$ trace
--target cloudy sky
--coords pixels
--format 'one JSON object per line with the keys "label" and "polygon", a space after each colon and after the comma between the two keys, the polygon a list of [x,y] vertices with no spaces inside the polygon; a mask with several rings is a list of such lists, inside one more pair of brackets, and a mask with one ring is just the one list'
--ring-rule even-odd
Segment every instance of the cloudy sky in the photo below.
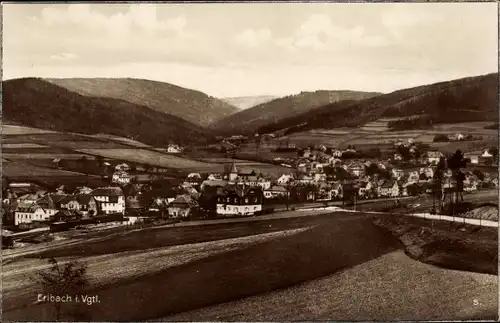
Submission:
{"label": "cloudy sky", "polygon": [[136,77],[169,82],[220,97],[254,95],[284,95],[319,89],[346,89],[388,92],[407,87],[497,71],[497,7],[496,3],[358,4],[318,3],[232,3],[201,3],[193,4],[3,4],[3,79],[32,76],[43,77]]}

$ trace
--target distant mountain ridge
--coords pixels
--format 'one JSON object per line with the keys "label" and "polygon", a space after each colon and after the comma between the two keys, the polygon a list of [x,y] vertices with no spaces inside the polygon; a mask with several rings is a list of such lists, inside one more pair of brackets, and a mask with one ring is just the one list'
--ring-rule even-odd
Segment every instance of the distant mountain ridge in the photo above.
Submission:
{"label": "distant mountain ridge", "polygon": [[241,110],[243,110],[268,102],[277,98],[279,97],[275,96],[268,96],[262,95],[264,96],[250,96],[232,97],[222,98],[222,100],[231,105],[236,107]]}
{"label": "distant mountain ridge", "polygon": [[179,117],[160,112],[143,105],[138,105],[124,100],[109,98],[94,97],[82,95],[39,78],[22,78],[2,82],[3,88],[3,121],[7,123],[65,132],[76,132],[86,134],[106,133],[123,137],[130,138],[152,145],[163,146],[172,141],[179,144],[204,143],[213,139],[212,133],[206,129],[185,120]]}
{"label": "distant mountain ridge", "polygon": [[229,104],[224,101],[195,90],[185,88],[168,83],[142,79],[128,78],[64,78],[60,79],[48,78],[44,80],[72,91],[87,96],[125,100],[138,105],[147,106],[157,111],[179,117],[192,123],[202,126],[207,126],[216,121],[239,111],[236,107]]}
{"label": "distant mountain ridge", "polygon": [[374,92],[363,92],[344,90],[346,91],[335,91],[319,90],[314,92],[302,92],[298,94],[275,99],[273,100],[239,112],[222,119],[214,123],[211,128],[220,133],[229,133],[236,132],[247,133],[254,132],[261,127],[270,124],[275,123],[287,118],[296,116],[329,103],[347,100],[359,100],[373,97],[381,94]]}
{"label": "distant mountain ridge", "polygon": [[429,124],[436,123],[450,123],[474,121],[498,121],[498,72],[485,75],[470,77],[400,90],[359,101],[343,101],[325,105],[302,114],[287,118],[275,123],[270,123],[259,128],[259,132],[271,132],[286,129],[290,132],[319,128],[358,127],[381,118],[387,118],[404,119],[410,116],[414,119],[420,118]]}

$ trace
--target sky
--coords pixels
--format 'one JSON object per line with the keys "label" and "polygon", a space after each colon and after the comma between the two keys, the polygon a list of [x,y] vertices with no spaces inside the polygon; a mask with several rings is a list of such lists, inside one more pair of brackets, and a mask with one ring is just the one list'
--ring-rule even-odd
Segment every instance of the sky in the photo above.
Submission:
{"label": "sky", "polygon": [[198,90],[217,97],[264,95],[280,96],[315,90],[351,90],[389,92],[399,89],[498,71],[498,11],[496,3],[259,3],[136,4],[9,4],[3,3],[3,79],[26,77],[128,77],[162,81]]}

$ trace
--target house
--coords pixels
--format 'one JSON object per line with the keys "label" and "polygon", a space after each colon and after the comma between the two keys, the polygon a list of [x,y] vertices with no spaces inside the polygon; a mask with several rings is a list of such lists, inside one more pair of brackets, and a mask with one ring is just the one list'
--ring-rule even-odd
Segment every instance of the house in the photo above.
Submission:
{"label": "house", "polygon": [[263,191],[264,197],[268,199],[272,198],[285,197],[289,197],[290,194],[288,190],[281,186],[279,186],[275,185]]}
{"label": "house", "polygon": [[314,181],[317,182],[325,182],[327,178],[326,174],[324,173],[315,173],[314,176]]}
{"label": "house", "polygon": [[311,156],[311,150],[309,148],[305,148],[307,149],[303,150],[302,157],[306,158],[310,158]]}
{"label": "house", "polygon": [[88,187],[84,186],[82,187],[77,187],[76,191],[75,189],[75,194],[90,194],[92,191],[92,189]]}
{"label": "house", "polygon": [[428,151],[425,156],[425,158],[428,164],[433,165],[437,165],[442,157],[444,157],[444,156],[441,152],[437,151]]}
{"label": "house", "polygon": [[119,187],[102,187],[94,189],[91,194],[93,196],[97,203],[99,211],[100,211],[106,214],[111,214],[118,213],[125,214],[125,198],[122,189]]}
{"label": "house", "polygon": [[336,157],[332,157],[334,156],[327,158],[328,165],[329,164],[333,166],[342,164],[342,160]]}
{"label": "house", "polygon": [[464,181],[464,186],[463,188],[465,192],[472,192],[477,191],[477,186],[478,184],[474,182],[469,182],[465,183]]}
{"label": "house", "polygon": [[35,204],[41,196],[40,196],[36,194],[25,194],[18,197],[16,202],[19,204],[24,204],[26,205],[31,204]]}
{"label": "house", "polygon": [[391,172],[391,176],[395,179],[399,179],[403,177],[404,175],[404,171],[402,169],[394,168],[393,168]]}
{"label": "house", "polygon": [[367,198],[371,197],[372,193],[371,191],[373,187],[373,184],[370,182],[363,182],[362,184],[361,182],[358,188],[358,196],[361,198]]}
{"label": "house", "polygon": [[45,209],[52,209],[56,210],[61,209],[61,203],[67,196],[68,195],[54,194],[47,194],[41,198],[36,201],[36,204],[41,207]]}
{"label": "house", "polygon": [[181,147],[177,146],[179,145],[173,144],[169,144],[167,148],[167,153],[180,153],[182,151]]}
{"label": "house", "polygon": [[332,156],[336,158],[341,158],[342,156],[342,151],[341,151],[337,149],[336,149],[332,151]]}
{"label": "house", "polygon": [[125,202],[127,213],[129,216],[131,212],[136,213],[137,213],[143,210],[145,206],[142,199],[141,198],[142,193],[140,192],[132,192],[129,194],[127,194]]}
{"label": "house", "polygon": [[236,180],[234,181],[236,185],[237,184],[243,184],[254,187],[258,185],[258,177],[256,176],[238,176]]}
{"label": "house", "polygon": [[45,221],[47,220],[53,215],[58,211],[52,209],[46,210],[42,208],[36,204],[19,204],[16,209],[14,213],[14,225],[17,226],[23,223],[31,223],[35,221]]}
{"label": "house", "polygon": [[214,174],[210,174],[207,178],[207,180],[222,180],[223,178],[221,174],[215,173]]}
{"label": "house", "polygon": [[383,183],[378,189],[378,195],[381,197],[396,197],[400,195],[399,188],[399,186],[396,180],[388,180]]}
{"label": "house", "polygon": [[203,182],[203,179],[199,175],[197,176],[192,176],[190,177],[188,176],[183,183],[183,185],[187,187],[188,186],[195,188],[199,188]]}
{"label": "house", "polygon": [[216,211],[220,215],[250,215],[262,210],[263,193],[261,189],[257,187],[251,187],[243,185],[239,186],[232,186],[224,188],[217,198]]}
{"label": "house", "polygon": [[169,204],[175,200],[173,197],[169,202],[169,199],[167,198],[161,197],[157,197],[153,199],[153,200],[147,209],[148,209],[148,211],[156,212],[160,212],[162,210],[166,210]]}
{"label": "house", "polygon": [[76,212],[81,215],[87,216],[88,215],[98,215],[98,208],[97,203],[93,196],[89,194],[79,194],[77,195],[67,195],[62,198],[59,202],[59,209],[65,209]]}
{"label": "house", "polygon": [[479,164],[480,153],[466,153],[465,152],[464,157],[470,159],[470,163],[475,165]]}
{"label": "house", "polygon": [[491,153],[489,148],[485,148],[487,149],[483,149],[481,155],[482,158],[488,158],[493,157],[493,154]]}
{"label": "house", "polygon": [[331,193],[332,199],[337,198],[342,198],[343,194],[343,187],[341,183],[340,182],[336,182],[331,185]]}
{"label": "house", "polygon": [[320,184],[316,193],[316,201],[331,201],[332,199],[332,194],[331,185],[325,183],[321,183],[323,184]]}
{"label": "house", "polygon": [[262,177],[258,179],[256,184],[263,190],[269,189],[271,186],[271,181]]}
{"label": "house", "polygon": [[228,181],[226,180],[206,180],[202,182],[200,186],[200,191],[204,191],[206,187],[224,187],[228,185]]}
{"label": "house", "polygon": [[464,135],[460,133],[455,133],[457,134],[449,135],[448,136],[448,140],[453,141],[457,141],[464,140],[465,136]]}
{"label": "house", "polygon": [[356,176],[359,177],[364,175],[365,169],[362,165],[352,165],[348,168],[350,172],[351,173]]}
{"label": "house", "polygon": [[188,179],[193,178],[201,179],[202,178],[200,174],[198,173],[189,173],[187,177]]}
{"label": "house", "polygon": [[305,175],[301,175],[296,181],[297,183],[306,184],[312,183],[314,182],[314,178],[311,176]]}
{"label": "house", "polygon": [[131,169],[129,165],[125,163],[122,163],[115,166],[115,171],[122,171],[126,172],[131,170],[129,169]]}
{"label": "house", "polygon": [[420,179],[420,175],[418,171],[410,171],[408,175],[407,182],[408,183],[415,183],[419,181]]}
{"label": "house", "polygon": [[277,180],[277,184],[282,185],[286,185],[292,182],[294,179],[293,175],[289,174],[282,174]]}
{"label": "house", "polygon": [[301,163],[297,165],[297,171],[301,173],[306,173],[308,169],[308,165],[305,163]]}
{"label": "house", "polygon": [[81,219],[81,215],[76,212],[78,211],[63,209],[65,210],[60,210],[50,217],[50,220],[58,222],[63,221],[68,221],[77,220]]}
{"label": "house", "polygon": [[419,169],[419,173],[422,174],[426,174],[424,175],[428,178],[433,178],[434,176],[434,169],[431,167],[423,167]]}
{"label": "house", "polygon": [[113,173],[112,178],[112,183],[122,185],[126,185],[130,183],[131,182],[131,178],[130,176],[127,172],[123,171],[117,171]]}
{"label": "house", "polygon": [[198,202],[189,195],[180,195],[173,201],[169,204],[167,209],[170,217],[179,218],[186,218],[190,216],[194,212],[195,212],[198,207]]}

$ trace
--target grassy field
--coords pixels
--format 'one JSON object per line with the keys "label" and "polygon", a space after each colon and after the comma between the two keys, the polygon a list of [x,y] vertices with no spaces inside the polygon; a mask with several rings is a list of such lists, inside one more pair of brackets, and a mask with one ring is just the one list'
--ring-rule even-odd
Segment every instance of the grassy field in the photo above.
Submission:
{"label": "grassy field", "polygon": [[183,158],[168,154],[153,151],[144,149],[77,149],[77,151],[82,153],[101,156],[107,158],[115,159],[158,166],[162,167],[180,169],[190,169],[209,170],[220,165],[215,164],[205,163]]}
{"label": "grassy field", "polygon": [[114,142],[122,143],[128,146],[131,146],[139,148],[147,148],[151,147],[151,146],[135,140],[127,138],[112,135],[104,134],[98,134],[93,136],[94,137],[101,139],[106,139],[110,140]]}
{"label": "grassy field", "polygon": [[494,228],[472,226],[442,221],[431,221],[420,218],[386,215],[377,216],[376,224],[388,230],[404,244],[407,254],[420,261],[446,268],[485,273],[492,275],[498,275],[498,230]]}
{"label": "grassy field", "polygon": [[[273,290],[327,275],[341,269],[365,262],[398,248],[398,244],[375,227],[368,218],[362,219],[362,216],[347,214],[348,215],[310,217],[281,221],[266,221],[243,225],[239,236],[243,236],[297,229],[301,229],[289,234],[284,233],[271,240],[257,242],[240,249],[226,251],[155,272],[149,272],[146,265],[140,272],[141,277],[129,277],[117,283],[109,282],[88,293],[99,296],[101,302],[87,309],[88,319],[97,320],[144,320],[201,307]],[[170,229],[163,232],[147,232],[148,239],[144,239],[144,231],[135,237],[126,235],[118,240],[103,242],[115,251],[107,248],[106,255],[113,253],[113,259],[119,259],[123,257],[116,248],[142,245],[142,252],[152,253],[154,247],[165,248],[168,244],[165,239],[183,239],[184,243],[200,241],[207,233],[219,231],[220,238],[224,238],[223,231],[234,232],[234,224],[228,224],[223,228],[216,230],[208,228],[197,229],[193,227],[184,228],[177,234]],[[20,304],[14,300],[18,294],[14,293],[4,303],[4,318],[9,319],[38,317],[42,315],[44,305],[14,310]],[[83,254],[76,249],[71,255],[81,257],[101,254],[105,258],[101,246],[88,245],[89,253]],[[159,262],[169,261],[167,255],[158,250],[155,257],[153,252],[149,258],[154,266]],[[134,263],[124,259],[123,266],[112,266],[116,272],[127,271],[130,266],[135,267]],[[26,301],[24,292],[18,290],[20,298]],[[131,253],[137,254],[138,248],[132,247]],[[195,245],[185,251],[191,253]],[[106,267],[106,261],[100,261],[101,265]],[[381,243],[372,244],[374,238]],[[160,234],[166,237],[161,242]],[[189,255],[178,255],[183,258]],[[341,245],[334,241],[342,241]],[[101,266],[99,271],[105,270]]]}
{"label": "grassy field", "polygon": [[4,164],[2,169],[3,175],[12,178],[36,177],[40,176],[53,177],[71,177],[80,176],[85,177],[86,175],[78,173],[55,169],[41,167],[26,163],[14,161]]}
{"label": "grassy field", "polygon": [[448,142],[441,142],[431,143],[430,146],[438,149],[444,153],[450,153],[454,152],[459,149],[465,152],[471,152],[480,151],[484,148],[498,146],[498,140],[476,140],[472,141]]}
{"label": "grassy field", "polygon": [[[84,313],[76,319],[106,321],[143,320],[159,318],[166,320],[262,320],[319,319],[341,320],[388,319],[490,318],[496,312],[492,302],[497,296],[496,277],[434,268],[411,260],[402,253],[400,243],[385,230],[374,225],[369,214],[338,213],[251,222],[229,223],[201,226],[150,229],[130,232],[103,240],[34,255],[3,265],[4,310],[3,315],[6,320],[53,319],[49,304],[30,305],[37,290],[27,279],[34,269],[43,267],[47,257],[54,256],[64,260],[76,257],[88,261],[93,288],[87,294],[99,296],[100,303],[84,307]],[[171,316],[175,314],[233,301],[242,300],[210,310]],[[484,307],[473,308],[471,298],[480,296]],[[483,231],[474,233],[482,241],[488,239],[492,234]],[[242,298],[259,294],[252,302]],[[430,296],[439,300],[439,305],[428,301]],[[466,257],[475,245],[472,241],[472,247],[467,246]],[[68,314],[62,319],[75,319],[74,315]],[[433,246],[437,253],[441,246]],[[458,231],[454,235],[466,234]],[[478,255],[473,259],[478,263]]]}
{"label": "grassy field", "polygon": [[[285,289],[188,312],[161,318],[161,321],[268,321],[357,321],[450,320],[495,319],[497,314],[497,278],[491,275],[445,270],[410,259],[401,251],[396,251],[332,275]],[[473,306],[472,299],[481,299],[481,306]]]}
{"label": "grassy field", "polygon": [[452,134],[456,132],[460,132],[466,135],[483,136],[487,140],[496,140],[499,131],[484,129],[484,126],[492,124],[489,122],[477,122],[450,124],[436,124],[433,129],[396,131],[389,131],[386,126],[389,119],[379,119],[360,128],[317,129],[302,132],[294,133],[288,136],[275,139],[275,141],[289,141],[298,145],[306,145],[310,143],[315,143],[327,145],[337,146],[342,148],[348,144],[357,146],[377,144],[378,143],[389,143],[399,139],[405,140],[411,138],[417,141],[428,143],[432,143],[436,134]]}
{"label": "grassy field", "polygon": [[22,126],[12,125],[3,124],[5,125],[2,125],[2,134],[5,135],[20,135],[31,134],[35,134],[54,133],[51,131],[42,129],[26,127]]}

